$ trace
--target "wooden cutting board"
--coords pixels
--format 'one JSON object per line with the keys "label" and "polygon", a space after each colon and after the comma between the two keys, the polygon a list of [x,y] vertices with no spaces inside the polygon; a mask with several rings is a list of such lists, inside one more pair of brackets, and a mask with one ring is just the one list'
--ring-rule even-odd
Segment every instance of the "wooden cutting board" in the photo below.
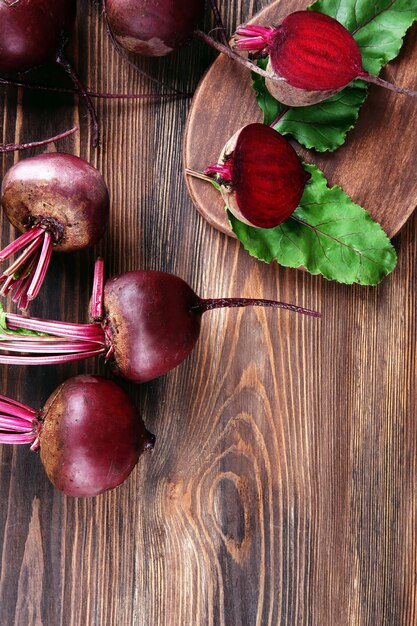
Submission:
{"label": "wooden cutting board", "polygon": [[[338,184],[359,204],[368,210],[391,237],[397,233],[417,205],[417,178],[416,174],[417,148],[413,130],[417,124],[417,98],[398,95],[384,89],[372,86],[355,128],[349,133],[346,143],[334,153],[320,154],[300,148],[298,151],[307,162],[314,163],[323,170],[330,184]],[[225,143],[243,125],[256,121],[262,121],[262,114],[256,102],[249,70],[221,55],[211,67],[201,82],[194,97],[187,124],[184,147],[184,166],[201,171],[210,163],[216,162]],[[232,236],[220,194],[206,182],[187,176],[188,190],[197,209],[209,223],[223,232]],[[414,30],[409,35],[398,59],[391,63],[382,75],[392,82],[416,89],[417,49]],[[278,24],[288,12],[305,8],[308,4],[303,0],[278,0],[257,14],[249,23],[266,24]]]}

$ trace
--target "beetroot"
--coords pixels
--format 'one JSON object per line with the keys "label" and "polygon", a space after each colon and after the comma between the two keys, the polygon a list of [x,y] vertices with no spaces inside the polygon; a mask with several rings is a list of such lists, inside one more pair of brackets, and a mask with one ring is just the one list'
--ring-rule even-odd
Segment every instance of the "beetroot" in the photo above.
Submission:
{"label": "beetroot", "polygon": [[21,254],[0,277],[0,281],[3,285],[0,293],[4,295],[14,289],[14,299],[22,309],[26,308],[31,300],[38,294],[47,270],[52,250],[65,251],[79,250],[93,245],[103,236],[107,223],[109,208],[109,200],[107,187],[100,173],[85,161],[73,155],[58,153],[47,153],[20,161],[7,172],[3,180],[1,192],[1,204],[9,220],[23,235],[0,252],[0,261],[6,260],[13,254],[23,248]]}
{"label": "beetroot", "polygon": [[14,1],[0,0],[0,22],[1,26],[0,49],[0,74],[20,73],[50,62],[55,62],[61,65],[70,76],[78,92],[83,98],[88,108],[93,125],[93,145],[97,147],[99,140],[98,122],[96,112],[89,95],[80,79],[64,55],[63,50],[68,37],[74,25],[76,12],[76,0],[20,0]]}
{"label": "beetroot", "polygon": [[227,206],[238,219],[252,226],[263,228],[271,228],[277,226],[289,217],[299,205],[305,185],[311,176],[303,168],[301,162],[294,149],[282,135],[268,126],[254,122],[239,131],[228,141],[220,156],[219,162],[206,168],[205,174],[214,178],[220,183],[222,195]]}
{"label": "beetroot", "polygon": [[1,27],[0,50],[0,74],[7,74],[17,72],[22,72],[43,64],[56,61],[56,56],[62,45],[64,40],[72,30],[75,21],[76,5],[76,0],[21,0],[15,2],[0,0],[0,19]]}
{"label": "beetroot", "polygon": [[276,79],[266,78],[266,85],[271,94],[282,103],[293,107],[310,105],[324,100],[343,89],[353,80],[358,78],[387,88],[397,92],[415,96],[416,92],[395,86],[369,73],[363,68],[361,53],[356,41],[346,28],[335,19],[324,14],[312,11],[297,11],[287,16],[278,27],[246,26],[239,28],[236,32],[236,48],[269,55],[267,70]]}
{"label": "beetroot", "polygon": [[[103,288],[103,264],[100,259],[96,264],[95,278],[91,306],[91,315],[97,322],[89,324],[73,324],[35,319],[6,313],[0,321],[6,334],[0,340],[0,363],[15,364],[42,364],[66,362],[103,354],[116,373],[134,382],[145,382],[166,373],[184,360],[191,352],[199,336],[202,314],[212,309],[227,307],[265,306],[285,309],[316,317],[320,314],[305,308],[272,300],[241,298],[202,299],[181,279],[173,275],[156,271],[132,271],[110,279]],[[24,329],[47,334],[39,337],[17,335],[13,337],[13,331]],[[21,352],[16,356],[13,352]]]}
{"label": "beetroot", "polygon": [[204,0],[105,0],[105,10],[109,27],[117,42],[124,48],[132,52],[150,56],[162,56],[170,53],[184,45],[191,37],[204,6]]}
{"label": "beetroot", "polygon": [[40,449],[41,461],[48,476],[54,486],[70,496],[94,496],[116,487],[126,480],[144,450],[153,448],[154,438],[145,428],[139,414],[127,395],[115,382],[98,376],[80,375],[68,380],[52,393],[42,410],[38,411],[4,396],[0,396],[0,443],[30,443],[33,450]]}

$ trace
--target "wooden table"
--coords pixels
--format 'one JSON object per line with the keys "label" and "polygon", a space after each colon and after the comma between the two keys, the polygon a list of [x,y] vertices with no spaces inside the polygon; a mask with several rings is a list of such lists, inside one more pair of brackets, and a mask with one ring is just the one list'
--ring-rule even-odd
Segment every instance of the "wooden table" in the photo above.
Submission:
{"label": "wooden table", "polygon": [[[80,254],[54,256],[46,283],[31,314],[86,322],[94,258],[104,255],[107,275],[136,268],[160,269],[180,274],[201,296],[242,295],[277,298],[320,309],[324,315],[321,321],[270,310],[217,311],[205,315],[200,342],[190,358],[167,376],[139,387],[124,383],[157,440],[153,455],[145,455],[124,486],[91,500],[67,498],[51,487],[35,454],[24,448],[0,446],[0,623],[5,626],[278,626],[410,626],[417,623],[416,582],[416,479],[417,473],[416,368],[417,219],[411,218],[394,242],[399,254],[398,269],[377,288],[345,287],[298,271],[266,266],[249,257],[237,242],[207,225],[192,206],[182,175],[181,150],[189,99],[171,99],[161,102],[98,102],[103,145],[94,151],[85,107],[66,95],[50,96],[12,89],[0,94],[2,141],[25,140],[51,135],[76,123],[82,131],[59,144],[59,149],[80,155],[101,169],[112,197],[111,225],[105,240],[93,250]],[[76,38],[71,53],[86,84],[100,91],[157,93],[159,88],[137,75],[110,46],[99,12],[92,2],[81,3]],[[93,361],[56,367],[1,367],[1,392],[39,408],[59,382],[79,372],[104,373],[103,363]],[[215,55],[197,41],[188,49],[167,59],[139,61],[140,66],[159,78],[191,92]],[[233,0],[222,8],[229,32],[268,1]],[[28,152],[3,157],[1,174]],[[2,219],[3,245],[14,235],[12,228]]]}

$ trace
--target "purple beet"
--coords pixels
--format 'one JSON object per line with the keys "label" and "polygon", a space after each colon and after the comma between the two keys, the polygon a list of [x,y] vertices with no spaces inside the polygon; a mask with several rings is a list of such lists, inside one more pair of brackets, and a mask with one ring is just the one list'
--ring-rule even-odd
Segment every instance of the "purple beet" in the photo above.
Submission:
{"label": "purple beet", "polygon": [[[306,184],[310,176],[304,169],[296,152],[282,135],[268,126],[257,123],[246,125],[228,141],[221,154],[218,163],[206,168],[205,174],[215,179],[220,185],[221,192],[226,205],[238,219],[252,226],[263,228],[272,228],[282,223],[292,214],[299,204]],[[187,173],[194,173],[190,169]]]}
{"label": "purple beet", "polygon": [[[17,364],[45,364],[66,362],[103,354],[117,374],[134,382],[144,382],[160,376],[174,368],[190,354],[199,336],[202,315],[209,310],[225,307],[263,306],[281,308],[316,317],[321,314],[304,308],[271,300],[241,298],[201,299],[187,283],[174,275],[156,271],[132,271],[108,280],[103,288],[103,263],[99,260],[96,264],[96,268],[90,316],[97,322],[89,324],[71,324],[34,319],[5,313],[5,321],[9,334],[0,341],[0,363]],[[13,335],[13,330],[26,329],[48,334],[40,337]],[[17,356],[10,352],[21,352]]]}
{"label": "purple beet", "polygon": [[40,65],[52,62],[60,64],[70,76],[74,83],[78,92],[84,99],[88,108],[94,128],[93,139],[93,145],[97,146],[99,141],[98,124],[96,112],[90,97],[81,81],[66,58],[63,51],[67,39],[73,28],[76,14],[76,0],[0,0],[0,22],[1,26],[0,47],[0,74],[6,75],[25,72]]}
{"label": "purple beet", "polygon": [[148,56],[162,56],[170,53],[182,47],[191,37],[203,10],[205,0],[105,0],[105,10],[109,27],[117,42],[126,50]]}
{"label": "purple beet", "polygon": [[74,25],[76,12],[76,0],[20,0],[16,1],[8,0],[0,0],[0,21],[1,27],[0,50],[0,74],[19,73],[47,63],[55,61],[64,41],[72,31]]}
{"label": "purple beet", "polygon": [[72,155],[59,153],[47,153],[20,161],[7,172],[3,180],[1,192],[1,204],[9,220],[23,235],[0,252],[0,261],[4,261],[16,252],[21,251],[19,256],[0,277],[0,281],[3,285],[0,293],[5,296],[9,291],[14,290],[14,299],[22,309],[26,309],[29,303],[38,294],[45,276],[53,250],[66,252],[80,250],[93,245],[103,236],[108,221],[109,199],[107,187],[100,173],[84,160]]}
{"label": "purple beet", "polygon": [[81,375],[68,380],[52,393],[42,410],[38,411],[4,396],[0,396],[0,443],[20,444],[29,443],[33,450],[40,449],[41,460],[48,477],[56,488],[71,496],[86,497],[95,496],[107,490],[115,488],[127,479],[143,451],[153,448],[154,438],[146,429],[136,409],[125,392],[113,381],[97,376]]}
{"label": "purple beet", "polygon": [[363,68],[361,52],[354,38],[345,27],[332,17],[313,11],[298,11],[288,15],[277,28],[252,25],[242,27],[237,30],[236,47],[241,50],[269,55],[267,71],[273,78],[266,78],[266,85],[271,94],[282,103],[293,107],[310,105],[324,100],[345,88],[349,83],[358,78],[404,94],[416,96],[417,92],[395,86],[369,73]]}

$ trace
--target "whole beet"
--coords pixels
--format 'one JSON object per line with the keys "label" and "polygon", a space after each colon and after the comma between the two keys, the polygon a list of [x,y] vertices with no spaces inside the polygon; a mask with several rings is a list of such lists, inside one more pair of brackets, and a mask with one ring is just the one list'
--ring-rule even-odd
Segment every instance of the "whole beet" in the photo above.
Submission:
{"label": "whole beet", "polygon": [[15,3],[11,0],[0,0],[0,22],[1,26],[0,47],[0,74],[7,74],[15,72],[23,72],[39,65],[50,62],[54,62],[61,46],[72,29],[75,20],[76,0],[19,0]]}
{"label": "whole beet", "polygon": [[137,382],[145,382],[161,375],[174,368],[190,354],[199,336],[202,313],[204,309],[201,305],[202,301],[185,281],[174,275],[156,271],[133,271],[112,278],[106,281],[104,288],[104,315],[114,353],[110,363],[113,370],[126,379]]}
{"label": "whole beet", "polygon": [[19,252],[16,259],[0,274],[0,295],[7,295],[10,291],[14,292],[13,299],[22,310],[26,309],[31,301],[37,296],[44,280],[53,250],[66,251],[79,250],[95,244],[104,234],[108,220],[109,200],[107,187],[100,173],[84,160],[72,155],[57,153],[48,153],[20,161],[7,172],[3,180],[1,195],[2,206],[10,222],[24,234],[0,251],[0,261],[4,261]]}
{"label": "whole beet", "polygon": [[111,31],[118,43],[125,49],[135,53],[150,56],[161,56],[171,53],[184,45],[191,37],[204,7],[204,0],[105,0],[106,16]]}
{"label": "whole beet", "polygon": [[7,171],[4,177],[1,190],[1,204],[11,223],[22,233],[36,224],[50,230],[54,235],[54,250],[61,251],[79,250],[95,244],[104,234],[107,224],[109,208],[109,197],[107,187],[100,173],[92,166],[82,159],[73,155],[61,153],[46,153],[20,161]]}
{"label": "whole beet", "polygon": [[[205,312],[220,308],[263,306],[283,309],[313,317],[320,317],[320,313],[303,307],[274,300],[251,298],[200,298],[186,282],[174,275],[163,272],[145,270],[128,272],[110,279],[104,284],[104,267],[102,259],[97,259],[90,308],[91,324],[77,324],[33,318],[7,313],[3,314],[3,327],[7,329],[7,338],[0,342],[0,364],[47,364],[67,362],[104,354],[106,360],[116,373],[134,382],[141,383],[163,375],[183,361],[190,353],[199,337],[201,317]],[[22,334],[25,330],[36,333],[22,341]]]}
{"label": "whole beet", "polygon": [[42,463],[49,478],[55,487],[72,496],[93,496],[116,487],[126,480],[144,450],[153,447],[154,437],[147,432],[136,409],[125,392],[113,381],[96,376],[82,375],[67,380],[48,399],[41,413],[42,423],[39,435],[40,454]]}
{"label": "whole beet", "polygon": [[67,495],[89,497],[117,487],[128,477],[143,451],[153,448],[155,437],[147,431],[136,409],[125,392],[114,382],[99,376],[81,375],[68,380],[52,393],[42,410],[38,411],[13,399],[0,395],[0,444],[31,444],[31,450],[40,450],[41,461],[51,482]]}

